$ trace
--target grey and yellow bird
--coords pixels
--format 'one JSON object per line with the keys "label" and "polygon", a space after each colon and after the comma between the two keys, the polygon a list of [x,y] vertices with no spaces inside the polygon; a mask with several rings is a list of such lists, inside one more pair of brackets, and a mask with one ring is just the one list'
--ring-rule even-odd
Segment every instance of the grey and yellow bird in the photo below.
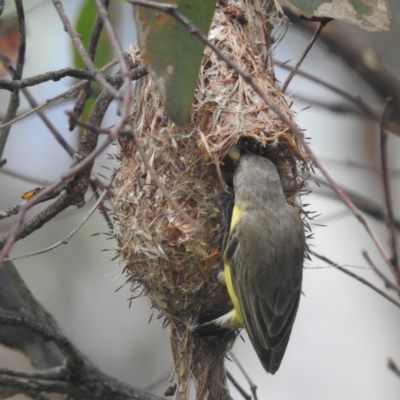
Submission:
{"label": "grey and yellow bird", "polygon": [[219,318],[203,325],[212,325],[231,330],[246,328],[252,344],[265,370],[273,374],[278,370],[287,346],[298,309],[301,292],[303,261],[305,249],[305,240],[303,224],[298,211],[286,203],[281,181],[276,168],[272,162],[261,156],[245,154],[241,156],[236,166],[233,181],[234,195],[235,199],[229,233],[223,257],[224,263],[224,280],[234,307],[231,311]]}

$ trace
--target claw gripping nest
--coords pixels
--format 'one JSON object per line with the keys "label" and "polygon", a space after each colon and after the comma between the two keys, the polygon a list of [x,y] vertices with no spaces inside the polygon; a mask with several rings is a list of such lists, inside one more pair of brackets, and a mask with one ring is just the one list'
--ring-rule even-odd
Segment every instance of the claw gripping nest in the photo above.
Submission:
{"label": "claw gripping nest", "polygon": [[[248,140],[268,150],[268,156],[278,166],[289,201],[293,201],[301,183],[305,178],[303,170],[307,170],[307,158],[290,131],[241,78],[212,52],[206,48],[202,63],[189,123],[181,129],[164,117],[162,105],[151,78],[146,76],[136,83],[133,97],[135,101],[132,112],[133,129],[152,167],[180,207],[206,229],[202,233],[177,212],[153,182],[132,142],[127,138],[122,139],[119,157],[119,183],[113,200],[116,236],[120,247],[119,252],[130,280],[140,285],[140,291],[149,297],[154,307],[163,313],[170,328],[172,350],[178,387],[177,399],[186,399],[190,382],[194,382],[197,400],[205,398],[219,400],[230,399],[225,380],[224,357],[234,338],[230,335],[205,341],[191,334],[193,325],[198,320],[208,320],[225,312],[231,307],[226,289],[219,279],[221,242],[218,238],[222,228],[222,210],[227,201],[227,193],[220,170],[223,158],[235,143]],[[271,18],[276,15],[273,1],[263,0],[221,1],[215,14],[208,38],[230,57],[241,68],[252,74],[253,80],[291,116],[286,100],[275,85],[269,50],[265,44],[271,35]],[[138,48],[134,45],[131,50],[133,61],[140,66],[141,62]]]}

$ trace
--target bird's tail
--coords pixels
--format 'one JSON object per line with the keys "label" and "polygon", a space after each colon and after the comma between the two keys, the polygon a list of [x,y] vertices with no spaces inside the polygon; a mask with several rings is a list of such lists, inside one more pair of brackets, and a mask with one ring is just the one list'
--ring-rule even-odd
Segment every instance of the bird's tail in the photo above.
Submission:
{"label": "bird's tail", "polygon": [[193,334],[203,337],[214,336],[218,336],[228,334],[232,330],[228,328],[223,326],[219,323],[217,322],[218,318],[214,320],[200,324],[196,324],[193,330]]}
{"label": "bird's tail", "polygon": [[234,310],[233,310],[225,314],[220,317],[210,321],[204,323],[198,324],[194,327],[194,334],[201,336],[214,336],[223,335],[236,330],[241,327],[236,323],[236,315]]}
{"label": "bird's tail", "polygon": [[264,368],[268,373],[275,374],[279,368],[281,364],[284,355],[287,347],[290,335],[289,333],[286,338],[284,342],[277,348],[273,349],[265,349],[264,351],[260,352],[257,351],[257,354]]}

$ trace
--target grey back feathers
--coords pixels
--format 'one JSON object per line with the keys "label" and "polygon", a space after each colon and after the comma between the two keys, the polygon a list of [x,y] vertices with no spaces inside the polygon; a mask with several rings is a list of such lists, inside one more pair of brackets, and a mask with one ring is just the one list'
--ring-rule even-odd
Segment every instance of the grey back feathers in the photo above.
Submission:
{"label": "grey back feathers", "polygon": [[235,206],[243,211],[229,235],[224,257],[230,266],[234,290],[238,298],[248,334],[260,360],[267,372],[274,374],[279,368],[287,346],[298,308],[301,292],[302,273],[305,244],[304,229],[298,211],[286,203],[279,175],[273,163],[261,156],[244,155],[240,158],[234,177]]}

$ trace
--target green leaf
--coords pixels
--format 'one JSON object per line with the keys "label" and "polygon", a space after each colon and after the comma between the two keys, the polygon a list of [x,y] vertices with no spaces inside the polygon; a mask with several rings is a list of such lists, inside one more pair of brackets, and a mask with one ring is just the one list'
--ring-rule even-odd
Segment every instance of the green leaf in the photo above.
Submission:
{"label": "green leaf", "polygon": [[[178,125],[184,125],[188,119],[193,99],[194,91],[204,49],[204,44],[191,34],[186,27],[167,14],[158,11],[143,7],[134,6],[134,13],[138,34],[138,40],[144,62],[155,81],[159,92],[169,117]],[[178,11],[187,17],[198,28],[207,36],[215,6],[216,0],[168,0],[167,3],[178,4]]]}
{"label": "green leaf", "polygon": [[[77,19],[75,26],[76,31],[81,35],[83,44],[86,49],[88,49],[91,33],[97,14],[97,9],[92,0],[85,0]],[[96,53],[94,62],[97,68],[99,68],[111,60],[113,56],[113,50],[110,42],[103,29],[103,31],[100,36],[98,44],[96,49]],[[73,45],[73,50],[74,66],[77,68],[86,68],[79,54]]]}
{"label": "green leaf", "polygon": [[301,11],[317,17],[327,17],[337,19],[357,26],[368,31],[385,31],[389,29],[391,17],[387,2],[386,0],[287,0]]}
{"label": "green leaf", "polygon": [[[93,1],[94,0],[85,0],[85,1],[80,10],[75,26],[76,31],[81,35],[84,47],[88,50],[92,30],[97,14],[97,9]],[[96,49],[94,61],[95,67],[100,68],[113,59],[113,49],[106,33],[102,30]],[[115,25],[121,16],[119,12],[119,2],[111,2],[109,9],[109,14]],[[92,96],[87,99],[84,110],[82,113],[81,117],[85,122],[89,115],[90,111],[94,104],[95,98]],[[77,68],[84,69],[85,67],[83,60],[73,44],[73,54],[74,66]],[[92,88],[99,90],[101,89],[101,85],[96,82],[92,82]]]}

